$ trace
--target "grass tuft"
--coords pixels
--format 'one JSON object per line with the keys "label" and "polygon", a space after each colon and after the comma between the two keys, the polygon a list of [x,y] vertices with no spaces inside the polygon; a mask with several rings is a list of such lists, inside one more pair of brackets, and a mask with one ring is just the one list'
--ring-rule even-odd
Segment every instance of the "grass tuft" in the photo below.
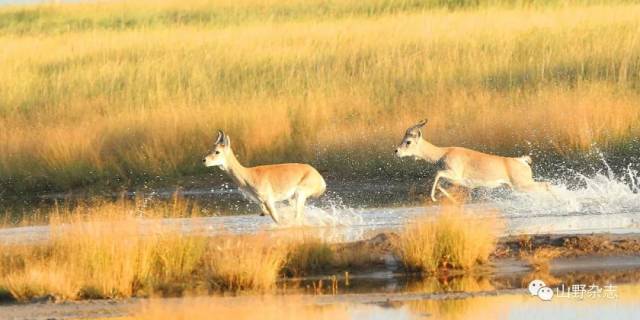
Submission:
{"label": "grass tuft", "polygon": [[302,276],[309,273],[325,271],[335,265],[336,253],[329,244],[315,237],[307,236],[302,236],[299,240],[292,242],[290,254],[285,267],[287,272],[292,276]]}
{"label": "grass tuft", "polygon": [[407,226],[400,236],[398,242],[398,253],[408,270],[429,273],[434,273],[441,268],[470,269],[479,264],[487,263],[490,254],[494,251],[502,224],[495,213],[483,214],[481,218],[471,213],[465,213],[461,207],[447,206],[434,218],[423,218]]}
{"label": "grass tuft", "polygon": [[258,235],[254,236],[241,236],[219,237],[212,241],[204,257],[205,267],[210,274],[209,279],[213,286],[220,289],[233,290],[256,290],[263,291],[273,288],[279,276],[281,269],[286,262],[289,253],[287,245],[280,240],[271,239],[266,235]]}

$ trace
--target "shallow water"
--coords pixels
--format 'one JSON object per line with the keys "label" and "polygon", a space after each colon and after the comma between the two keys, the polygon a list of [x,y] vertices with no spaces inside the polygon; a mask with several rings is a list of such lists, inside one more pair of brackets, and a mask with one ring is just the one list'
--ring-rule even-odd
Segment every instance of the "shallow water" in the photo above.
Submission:
{"label": "shallow water", "polygon": [[568,298],[557,298],[551,301],[542,301],[525,293],[512,293],[472,297],[463,299],[445,300],[427,300],[403,302],[393,304],[369,306],[359,310],[355,307],[350,319],[423,319],[427,318],[446,319],[638,319],[640,315],[640,308],[637,303],[640,298],[640,284],[617,286],[618,298],[614,299],[605,298],[584,300]]}
{"label": "shallow water", "polygon": [[[324,277],[324,285],[318,285],[319,277],[294,284],[285,293],[312,296],[312,304],[331,307],[341,306],[347,310],[345,319],[422,319],[426,318],[447,319],[636,319],[640,316],[640,305],[636,304],[640,296],[640,257],[584,257],[579,259],[565,258],[553,261],[548,272],[531,272],[525,267],[514,266],[507,262],[496,265],[492,272],[467,275],[440,275],[436,277],[414,278],[399,274],[394,275],[382,273],[361,274],[351,277],[347,286],[344,276],[339,276],[334,290],[328,277]],[[528,284],[535,279],[543,281],[555,294],[550,301],[544,301],[528,292]],[[593,294],[577,291],[570,293],[569,288],[582,285],[586,288],[594,288]]]}
{"label": "shallow water", "polygon": [[[579,187],[569,187],[561,182],[556,182],[551,193],[526,194],[500,190],[482,194],[463,207],[478,219],[496,213],[503,218],[506,224],[504,235],[525,234],[619,233],[640,233],[640,175],[629,166],[623,174],[615,176],[608,167],[590,178],[576,173],[576,178],[582,181]],[[253,214],[216,216],[190,219],[166,219],[163,223],[180,228],[186,233],[193,232],[212,234],[223,232],[252,233],[265,230],[275,232],[303,226],[329,241],[354,241],[370,237],[381,232],[397,230],[417,218],[435,216],[442,208],[438,205],[399,207],[354,207],[347,205],[335,194],[307,206],[304,221],[295,221],[293,210],[284,204],[278,207],[284,223],[278,226],[268,217]],[[9,242],[38,241],[48,238],[49,228],[44,226],[0,229],[0,241]],[[237,196],[237,191],[228,185],[212,191],[192,190],[184,192],[186,196],[207,199],[211,197]],[[402,185],[389,185],[377,189],[373,186],[367,185],[359,188],[351,186],[352,193],[371,193],[373,197],[397,193]],[[169,197],[169,192],[156,191],[145,196],[145,201]],[[250,202],[242,200],[243,205]]]}

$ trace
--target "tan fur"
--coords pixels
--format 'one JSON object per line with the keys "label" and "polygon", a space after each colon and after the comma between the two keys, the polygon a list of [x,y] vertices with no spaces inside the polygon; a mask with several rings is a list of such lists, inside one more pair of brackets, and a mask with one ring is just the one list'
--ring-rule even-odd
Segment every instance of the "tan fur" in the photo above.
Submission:
{"label": "tan fur", "polygon": [[401,143],[396,150],[396,155],[400,157],[411,156],[439,164],[442,168],[437,173],[431,191],[431,199],[436,202],[435,193],[439,189],[448,196],[447,192],[439,187],[438,183],[441,178],[446,179],[455,184],[470,188],[481,187],[495,188],[504,185],[508,185],[516,190],[525,192],[540,191],[549,191],[550,187],[547,183],[534,181],[530,165],[531,159],[528,155],[516,158],[493,155],[459,147],[437,147],[423,139],[421,128],[426,124],[426,120],[408,129]]}
{"label": "tan fur", "polygon": [[245,196],[257,202],[261,207],[262,212],[271,216],[276,223],[281,223],[280,218],[275,208],[275,202],[284,201],[295,202],[296,212],[296,219],[301,219],[304,209],[305,202],[308,197],[320,197],[326,189],[326,183],[318,171],[310,165],[297,163],[292,163],[256,166],[257,167],[245,167],[239,163],[230,146],[230,139],[221,132],[212,152],[203,159],[206,166],[218,166],[231,177]]}

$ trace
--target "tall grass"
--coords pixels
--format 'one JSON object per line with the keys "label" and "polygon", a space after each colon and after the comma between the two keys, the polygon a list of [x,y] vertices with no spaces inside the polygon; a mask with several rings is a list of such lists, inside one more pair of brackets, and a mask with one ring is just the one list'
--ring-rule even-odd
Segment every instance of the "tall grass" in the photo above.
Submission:
{"label": "tall grass", "polygon": [[303,230],[270,234],[239,235],[227,234],[206,235],[207,228],[198,229],[198,220],[191,221],[190,233],[186,233],[180,223],[169,223],[165,218],[195,219],[192,212],[197,212],[187,203],[176,197],[170,204],[161,204],[127,201],[80,206],[74,209],[56,208],[47,213],[50,236],[44,243],[0,243],[0,295],[6,292],[15,299],[23,301],[37,297],[50,296],[57,300],[72,300],[92,298],[119,298],[137,296],[177,296],[189,293],[216,292],[270,292],[276,289],[276,283],[284,274],[296,276],[361,265],[373,261],[371,250],[359,250],[348,245],[329,244]]}
{"label": "tall grass", "polygon": [[[129,297],[135,295],[146,295],[182,284],[198,269],[207,240],[203,237],[184,237],[178,229],[164,226],[160,220],[141,220],[139,209],[125,202],[117,204],[106,204],[94,207],[87,207],[54,213],[50,219],[51,237],[46,244],[3,244],[0,253],[0,287],[6,288],[14,298],[22,300],[45,295],[50,295],[58,299],[69,300],[84,298],[100,298]],[[161,217],[162,210],[155,208],[145,211]]]}
{"label": "tall grass", "polygon": [[419,271],[429,273],[433,273],[441,268],[470,269],[476,265],[486,263],[494,250],[502,227],[502,223],[495,214],[483,214],[481,219],[472,213],[464,212],[461,207],[445,206],[436,218],[425,218],[407,226],[400,236],[398,243],[398,254],[408,270]]}
{"label": "tall grass", "polygon": [[286,161],[307,161],[338,176],[361,176],[375,171],[387,175],[402,174],[391,157],[391,148],[407,126],[420,118],[431,118],[425,137],[438,145],[459,145],[510,155],[539,150],[565,156],[586,151],[596,145],[604,150],[626,152],[640,132],[639,84],[640,54],[638,49],[640,5],[628,4],[589,5],[582,2],[505,7],[488,3],[463,10],[428,9],[436,2],[396,1],[236,1],[194,1],[151,3],[145,1],[0,8],[0,56],[0,171],[4,192],[59,190],[98,184],[114,188],[148,182],[163,183],[206,172],[199,160],[209,147],[216,128],[228,130],[240,159],[247,164]]}
{"label": "tall grass", "polygon": [[286,261],[289,253],[287,244],[277,240],[271,239],[265,235],[254,237],[232,237],[222,238],[211,243],[210,248],[204,258],[206,268],[212,271],[214,276],[211,280],[215,285],[220,286],[224,289],[235,290],[264,290],[273,288]]}

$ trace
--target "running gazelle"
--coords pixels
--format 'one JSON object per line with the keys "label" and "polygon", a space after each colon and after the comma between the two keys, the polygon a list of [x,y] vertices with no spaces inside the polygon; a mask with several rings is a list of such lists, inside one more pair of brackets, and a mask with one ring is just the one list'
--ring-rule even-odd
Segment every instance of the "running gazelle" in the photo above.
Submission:
{"label": "running gazelle", "polygon": [[436,202],[436,189],[440,190],[447,197],[452,198],[446,191],[438,185],[440,179],[445,179],[454,184],[469,188],[482,187],[495,188],[503,185],[507,185],[518,191],[530,192],[539,191],[550,191],[550,185],[545,182],[537,182],[533,180],[532,170],[530,166],[532,160],[529,156],[513,157],[506,157],[489,154],[460,147],[438,147],[430,143],[423,138],[422,128],[428,123],[426,119],[407,129],[401,143],[396,147],[395,154],[399,157],[412,156],[436,164],[438,168],[431,190],[431,199]]}
{"label": "running gazelle", "polygon": [[237,159],[231,147],[230,138],[223,131],[219,131],[212,150],[202,161],[206,167],[217,166],[227,173],[245,196],[259,204],[263,215],[269,215],[277,224],[282,222],[275,206],[276,202],[287,200],[295,203],[297,221],[302,218],[306,200],[310,197],[318,197],[322,195],[327,187],[323,178],[317,170],[308,164],[293,163],[266,165],[251,167],[244,167]]}

